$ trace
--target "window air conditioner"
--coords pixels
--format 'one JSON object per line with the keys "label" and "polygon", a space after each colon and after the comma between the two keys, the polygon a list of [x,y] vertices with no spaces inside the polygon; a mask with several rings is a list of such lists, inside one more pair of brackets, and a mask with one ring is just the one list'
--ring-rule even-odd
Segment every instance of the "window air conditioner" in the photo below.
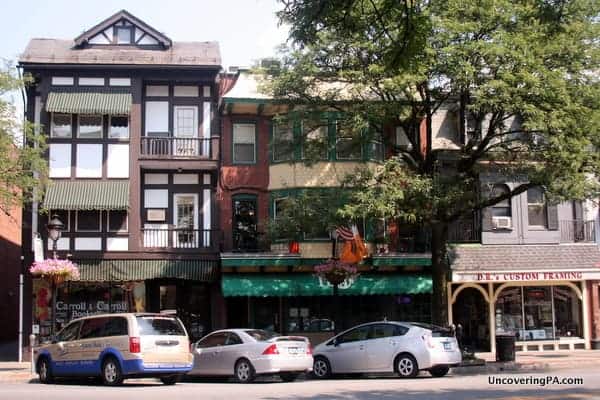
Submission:
{"label": "window air conditioner", "polygon": [[496,216],[492,218],[493,229],[506,229],[511,228],[512,224],[511,223],[511,217],[505,216]]}

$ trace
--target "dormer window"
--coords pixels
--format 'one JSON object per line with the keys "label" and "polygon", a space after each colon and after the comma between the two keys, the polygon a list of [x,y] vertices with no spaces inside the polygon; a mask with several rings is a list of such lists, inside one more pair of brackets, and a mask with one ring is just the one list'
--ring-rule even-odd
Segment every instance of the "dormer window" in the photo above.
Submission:
{"label": "dormer window", "polygon": [[115,33],[116,43],[119,44],[131,44],[132,42],[133,30],[131,26],[116,26],[115,29]]}

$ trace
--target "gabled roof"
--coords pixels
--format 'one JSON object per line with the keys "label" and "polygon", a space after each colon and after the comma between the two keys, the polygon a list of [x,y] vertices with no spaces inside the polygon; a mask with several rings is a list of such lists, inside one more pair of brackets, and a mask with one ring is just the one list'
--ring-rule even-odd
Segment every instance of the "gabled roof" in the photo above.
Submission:
{"label": "gabled roof", "polygon": [[73,40],[76,46],[80,46],[86,43],[93,37],[111,26],[120,20],[124,19],[146,32],[152,35],[160,44],[166,48],[172,46],[172,40],[158,31],[151,26],[134,16],[125,10],[121,10],[110,17],[104,20],[88,30],[84,32]]}

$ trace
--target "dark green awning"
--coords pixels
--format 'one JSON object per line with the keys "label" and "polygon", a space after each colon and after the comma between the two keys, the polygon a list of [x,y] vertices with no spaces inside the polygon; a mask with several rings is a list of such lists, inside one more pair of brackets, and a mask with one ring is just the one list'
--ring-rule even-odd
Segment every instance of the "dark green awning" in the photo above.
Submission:
{"label": "dark green awning", "polygon": [[80,280],[97,282],[104,281],[130,281],[163,278],[171,278],[209,282],[216,280],[218,268],[218,262],[215,260],[79,260],[75,260],[80,272]]}
{"label": "dark green awning", "polygon": [[46,106],[46,110],[49,112],[63,113],[94,114],[129,115],[132,103],[132,95],[129,93],[90,93],[88,92],[74,93],[50,92],[48,96]]}
{"label": "dark green awning", "polygon": [[123,210],[128,208],[129,200],[129,182],[125,180],[92,181],[88,180],[66,181],[56,180],[48,187],[43,205],[45,209],[54,210]]}
{"label": "dark green awning", "polygon": [[372,265],[376,267],[381,266],[431,266],[431,254],[409,253],[404,253],[406,254],[374,255],[372,258]]}
{"label": "dark green awning", "polygon": [[[230,275],[225,273],[222,277],[222,287],[223,295],[227,297],[240,296],[267,297],[314,296],[325,296],[332,295],[333,288],[326,282],[322,282],[313,274],[240,274]],[[409,274],[361,274],[349,288],[339,287],[339,295],[371,295],[431,293],[432,287],[431,277],[425,275]]]}

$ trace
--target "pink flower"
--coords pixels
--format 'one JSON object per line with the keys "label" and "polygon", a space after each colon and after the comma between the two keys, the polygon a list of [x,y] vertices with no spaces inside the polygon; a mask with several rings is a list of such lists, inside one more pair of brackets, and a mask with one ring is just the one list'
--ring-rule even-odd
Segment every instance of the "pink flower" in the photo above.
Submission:
{"label": "pink flower", "polygon": [[358,276],[358,270],[356,266],[351,264],[346,263],[338,260],[329,259],[326,263],[314,266],[315,275],[321,278],[331,281],[331,278],[334,277],[338,280],[344,280],[349,278],[353,278]]}
{"label": "pink flower", "polygon": [[69,260],[53,259],[44,259],[46,260],[34,262],[29,270],[32,275],[41,277],[62,276],[66,279],[77,280],[80,278],[79,270],[75,264]]}

